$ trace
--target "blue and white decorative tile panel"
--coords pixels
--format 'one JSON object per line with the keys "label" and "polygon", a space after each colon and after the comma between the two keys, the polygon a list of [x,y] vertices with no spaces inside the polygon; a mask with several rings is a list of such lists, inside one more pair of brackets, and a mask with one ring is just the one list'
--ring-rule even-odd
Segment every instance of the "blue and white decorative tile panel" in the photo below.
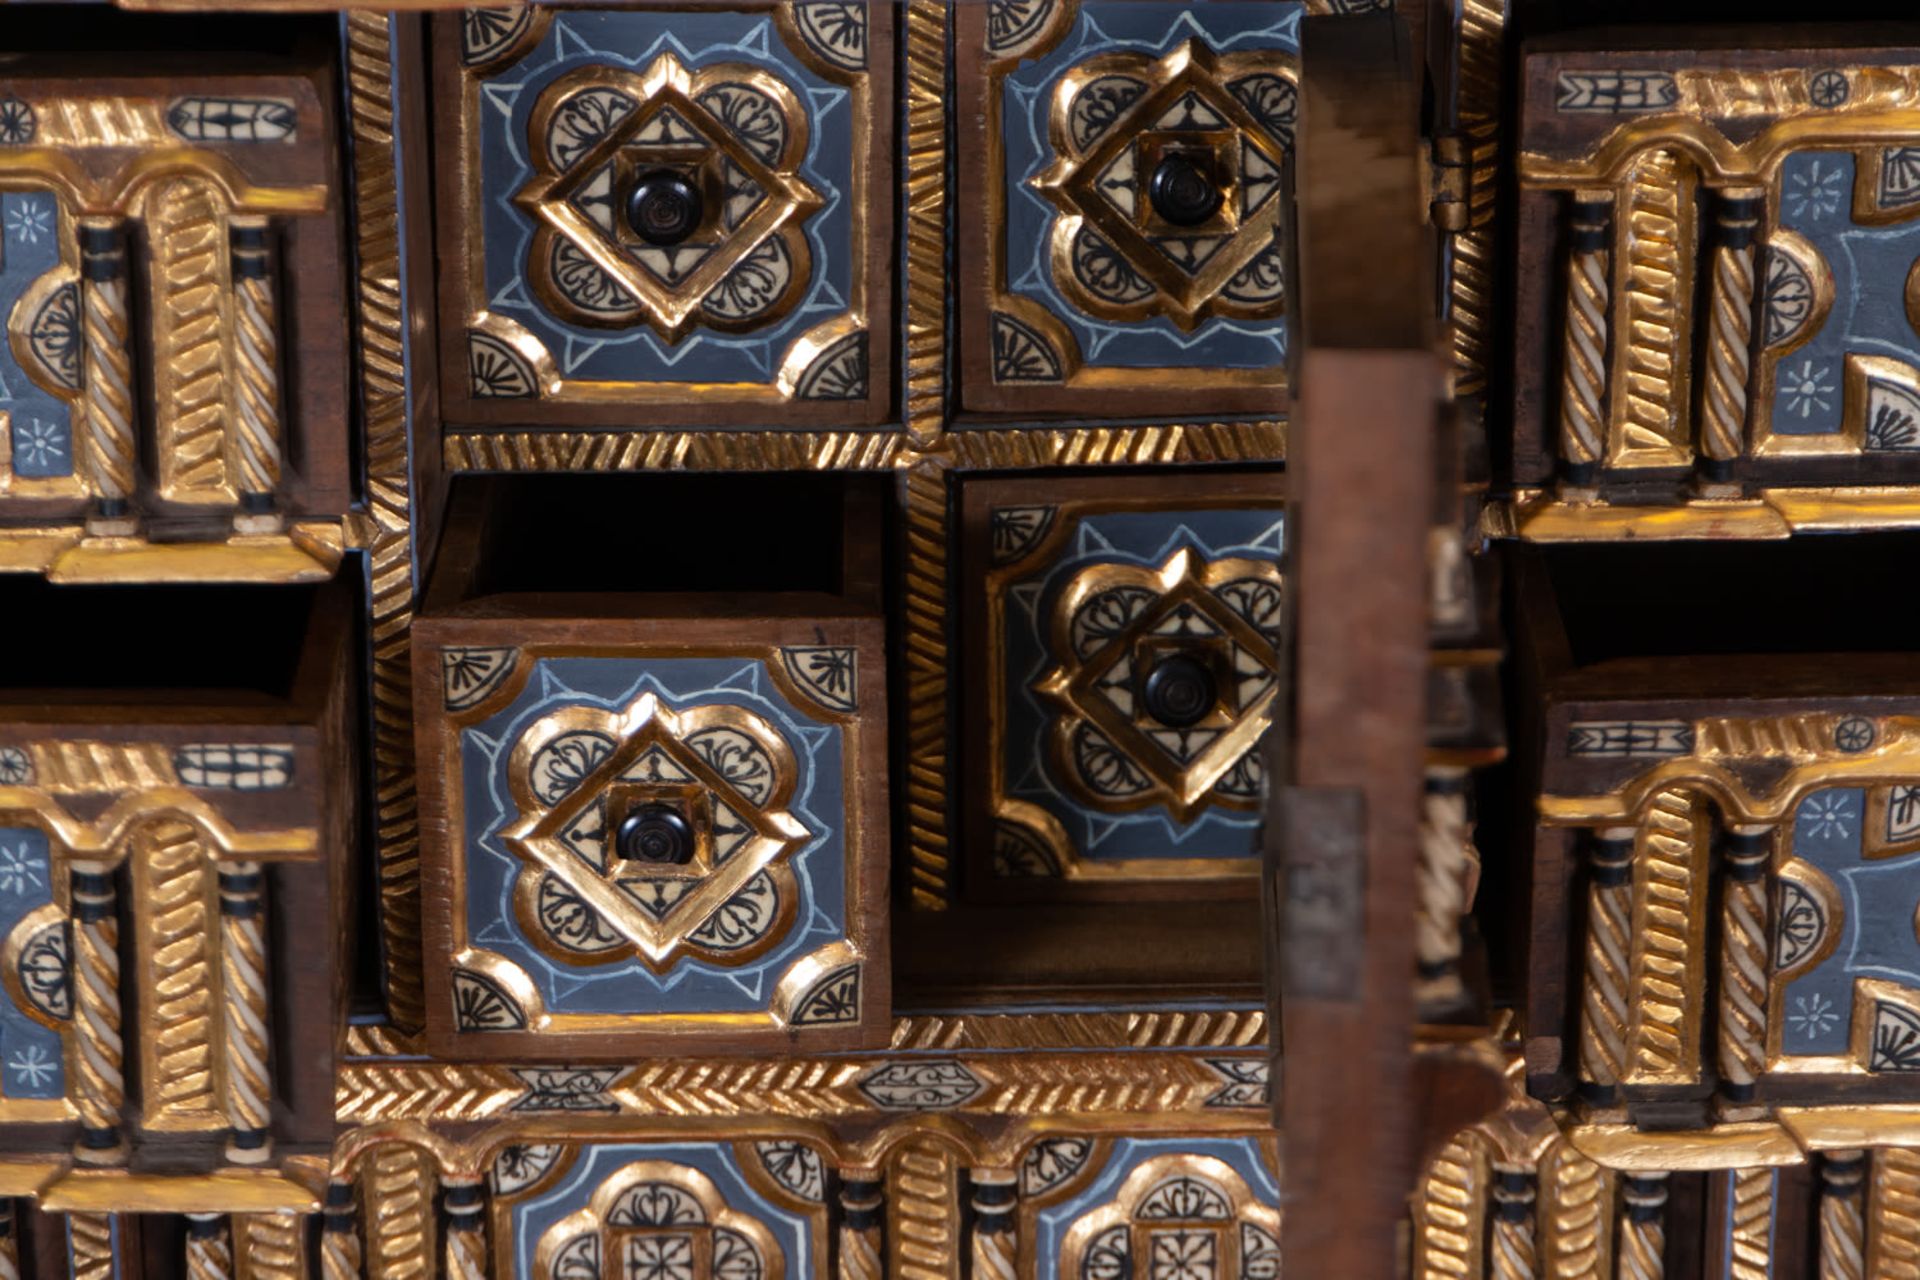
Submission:
{"label": "blue and white decorative tile panel", "polygon": [[[1008,71],[999,84],[1006,222],[1000,234],[1008,293],[1029,300],[1065,326],[1087,367],[1271,369],[1285,363],[1287,340],[1281,281],[1279,166],[1293,139],[1297,93],[1288,68],[1299,52],[1298,25],[1305,6],[1295,0],[1260,3],[1174,3],[1084,0],[1063,37],[1041,55]],[[1211,216],[1191,226],[1167,223],[1148,194],[1149,180],[1166,157],[1195,155],[1225,196]]]}
{"label": "blue and white decorative tile panel", "polygon": [[[456,1005],[462,1030],[510,1030],[534,1025],[535,1011],[515,1008],[511,986],[522,980],[548,1015],[688,1016],[766,1013],[795,965],[849,937],[845,726],[796,707],[757,658],[541,657],[507,706],[458,731],[465,944],[487,963],[455,976]],[[625,831],[651,813],[668,813],[667,838],[684,842],[661,855],[627,846]],[[522,977],[502,982],[499,964]]]}
{"label": "blue and white decorative tile panel", "polygon": [[66,1095],[61,1030],[73,1013],[66,915],[54,904],[53,884],[54,868],[48,836],[34,827],[0,827],[0,935],[6,954],[13,956],[11,971],[1,975],[7,999],[0,1001],[0,1115],[5,1113],[5,1099],[58,1100]]}
{"label": "blue and white decorative tile panel", "polygon": [[1781,1065],[1793,1070],[1793,1059],[1843,1059],[1854,1054],[1871,1071],[1920,1071],[1920,902],[1920,788],[1898,785],[1874,788],[1836,787],[1813,791],[1798,805],[1791,828],[1790,858],[1780,869],[1776,894],[1772,966],[1779,995],[1774,1005]]}
{"label": "blue and white decorative tile panel", "polygon": [[[1004,875],[1072,875],[1075,863],[1104,865],[1111,874],[1133,863],[1200,858],[1237,871],[1258,854],[1263,776],[1257,744],[1277,690],[1284,518],[1278,508],[1107,512],[1062,515],[1066,530],[1052,530],[1052,508],[1000,508],[994,524],[1047,511],[1034,541],[1052,532],[1060,553],[1024,572],[1016,565],[1000,584],[997,699],[999,754],[993,762],[997,865]],[[1152,694],[1153,679],[1184,667],[1202,691],[1190,714],[1169,715]]]}
{"label": "blue and white decorative tile panel", "polygon": [[1878,153],[1807,149],[1788,154],[1779,171],[1775,230],[1768,236],[1760,340],[1763,402],[1757,438],[1762,452],[1920,450],[1920,344],[1907,292],[1920,262],[1920,149],[1895,146]]}
{"label": "blue and white decorative tile panel", "polygon": [[503,1151],[493,1170],[494,1193],[504,1205],[512,1275],[519,1280],[612,1280],[629,1277],[752,1280],[825,1274],[824,1169],[818,1153],[800,1143],[679,1142],[519,1146]]}
{"label": "blue and white decorative tile panel", "polygon": [[68,496],[75,470],[71,401],[78,392],[81,378],[81,346],[77,288],[73,269],[63,264],[61,219],[56,196],[48,191],[0,191],[0,311],[5,314],[11,341],[0,345],[0,418],[7,431],[7,452],[0,466],[0,495]]}
{"label": "blue and white decorative tile panel", "polygon": [[1275,1280],[1279,1275],[1279,1187],[1256,1138],[1180,1139],[1116,1139],[1104,1164],[1091,1177],[1074,1168],[1054,1183],[1075,1188],[1063,1198],[1045,1200],[1034,1216],[1034,1280],[1103,1280],[1124,1276],[1217,1278],[1221,1280]]}
{"label": "blue and white decorative tile panel", "polygon": [[[865,308],[863,197],[874,179],[859,164],[868,140],[865,55],[866,15],[857,24],[857,62],[842,36],[796,20],[791,44],[773,10],[725,11],[701,7],[677,12],[575,9],[527,16],[512,31],[475,30],[470,16],[461,62],[475,85],[471,130],[482,204],[473,234],[469,305],[493,320],[477,320],[471,341],[472,394],[477,397],[537,396],[544,375],[527,362],[531,341],[551,362],[551,376],[578,384],[718,384],[811,399],[861,399],[867,395]],[[645,178],[670,172],[686,182],[672,190],[693,229],[673,228],[671,240],[653,239],[633,220]]]}

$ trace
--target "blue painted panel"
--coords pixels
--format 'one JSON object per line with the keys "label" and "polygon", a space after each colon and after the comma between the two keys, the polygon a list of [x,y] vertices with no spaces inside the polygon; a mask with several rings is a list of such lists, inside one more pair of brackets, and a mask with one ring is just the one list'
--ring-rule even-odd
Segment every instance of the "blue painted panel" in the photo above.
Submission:
{"label": "blue painted panel", "polygon": [[[812,73],[787,47],[766,13],[602,11],[580,10],[557,13],[543,39],[518,62],[490,73],[479,89],[479,153],[483,196],[484,288],[487,308],[524,326],[545,343],[564,377],[586,381],[771,383],[787,347],[801,332],[848,310],[851,291],[853,210],[850,205],[854,141],[849,90]],[[666,52],[693,70],[720,62],[753,62],[768,67],[797,91],[809,112],[809,150],[800,172],[824,202],[804,223],[812,254],[812,276],[803,300],[780,322],[737,336],[696,328],[677,343],[667,343],[643,324],[622,330],[588,328],[559,321],[536,302],[524,279],[535,222],[512,198],[535,172],[527,159],[528,119],[540,94],[554,79],[584,66],[609,65],[641,71]]]}
{"label": "blue painted panel", "polygon": [[1140,3],[1133,0],[1085,0],[1065,38],[1043,57],[1018,67],[1001,81],[1006,187],[1005,265],[1009,287],[1040,302],[1070,327],[1088,365],[1134,368],[1175,367],[1266,368],[1285,361],[1286,320],[1248,321],[1215,317],[1186,334],[1166,318],[1121,324],[1090,317],[1062,296],[1052,270],[1049,229],[1058,211],[1028,183],[1054,163],[1057,154],[1048,139],[1047,116],[1055,85],[1072,66],[1104,52],[1136,51],[1158,56],[1196,37],[1220,52],[1267,49],[1298,53],[1298,24],[1305,6],[1297,0],[1198,0],[1194,3]]}
{"label": "blue painted panel", "polygon": [[[510,958],[528,973],[550,1011],[561,1013],[666,1013],[752,1012],[767,1009],[778,976],[798,957],[847,935],[844,744],[841,727],[817,723],[787,700],[756,659],[541,658],[512,705],[460,733],[466,836],[467,929],[470,942]],[[622,710],[650,690],[673,710],[720,703],[742,706],[761,716],[787,739],[799,767],[797,786],[785,809],[814,835],[810,842],[787,855],[801,895],[794,921],[783,939],[761,957],[733,969],[686,957],[657,975],[636,959],[584,968],[557,962],[537,950],[523,934],[511,904],[515,875],[526,863],[505,846],[498,833],[518,816],[507,785],[507,765],[514,743],[533,722],[566,705]]]}
{"label": "blue painted panel", "polygon": [[[56,1099],[65,1095],[65,1079],[60,1036],[10,1000],[0,1000],[0,1082],[7,1097],[27,1099]],[[52,883],[53,865],[48,837],[36,828],[0,827],[0,938],[6,937],[29,913],[53,901]]]}
{"label": "blue painted panel", "polygon": [[[69,402],[51,394],[29,378],[14,356],[10,343],[0,342],[0,409],[10,416],[12,467],[16,474],[27,479],[70,476],[75,467]],[[59,262],[58,212],[54,196],[48,192],[0,192],[0,318],[9,316],[23,292]]]}

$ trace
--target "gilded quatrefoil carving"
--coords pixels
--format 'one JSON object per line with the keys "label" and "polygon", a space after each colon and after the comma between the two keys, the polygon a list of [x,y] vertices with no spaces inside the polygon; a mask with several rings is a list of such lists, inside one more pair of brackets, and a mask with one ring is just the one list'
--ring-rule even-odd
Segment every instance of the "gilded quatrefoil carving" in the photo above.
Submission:
{"label": "gilded quatrefoil carving", "polygon": [[519,874],[513,898],[522,926],[540,949],[571,964],[600,964],[636,955],[660,972],[685,953],[722,965],[744,963],[774,944],[792,921],[797,896],[786,858],[813,836],[785,807],[798,781],[794,753],[776,728],[742,707],[714,703],[675,711],[649,692],[621,712],[586,706],[564,707],[528,727],[514,746],[507,777],[520,816],[501,833],[504,844],[528,864]]}
{"label": "gilded quatrefoil carving", "polygon": [[1055,91],[1049,126],[1057,161],[1032,181],[1036,190],[1058,208],[1051,245],[1054,276],[1074,302],[1093,315],[1129,322],[1162,313],[1189,331],[1213,314],[1267,319],[1284,313],[1279,187],[1282,161],[1292,142],[1297,90],[1269,52],[1217,55],[1194,39],[1156,59],[1133,53],[1098,55],[1069,70]]}
{"label": "gilded quatrefoil carving", "polygon": [[1262,776],[1258,743],[1271,718],[1278,683],[1281,576],[1271,561],[1235,557],[1211,561],[1182,548],[1157,567],[1105,563],[1082,570],[1061,593],[1052,618],[1052,650],[1063,659],[1036,685],[1040,693],[1059,706],[1050,744],[1056,763],[1073,789],[1103,808],[1126,811],[1160,803],[1181,822],[1189,822],[1209,803],[1249,809],[1260,801]]}
{"label": "gilded quatrefoil carving", "polygon": [[752,329],[784,315],[803,291],[812,267],[802,222],[823,203],[819,194],[797,174],[808,147],[808,116],[791,88],[761,67],[727,62],[691,72],[669,53],[638,74],[606,66],[587,66],[559,78],[541,94],[529,118],[529,156],[536,175],[513,197],[539,224],[530,247],[529,278],[542,304],[570,323],[619,328],[645,323],[673,342],[698,323],[729,332]]}

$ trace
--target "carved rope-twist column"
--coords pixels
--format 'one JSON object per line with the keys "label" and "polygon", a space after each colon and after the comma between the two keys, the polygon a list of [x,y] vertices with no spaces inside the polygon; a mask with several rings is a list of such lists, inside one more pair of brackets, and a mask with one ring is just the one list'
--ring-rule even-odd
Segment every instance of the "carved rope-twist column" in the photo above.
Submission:
{"label": "carved rope-twist column", "polygon": [[879,1171],[870,1169],[842,1170],[839,1194],[841,1210],[838,1244],[838,1280],[880,1280],[884,1273],[882,1245],[882,1226],[884,1219],[884,1190]]}
{"label": "carved rope-twist column", "polygon": [[328,1187],[324,1203],[323,1226],[321,1241],[321,1268],[323,1280],[360,1280],[362,1273],[363,1251],[357,1220],[354,1188],[350,1182],[331,1181]]}
{"label": "carved rope-twist column", "polygon": [[1587,836],[1589,886],[1579,1064],[1582,1090],[1595,1105],[1612,1105],[1622,1073],[1626,1048],[1632,870],[1636,833],[1631,827],[1605,829]]}
{"label": "carved rope-twist column", "polygon": [[1725,874],[1722,907],[1718,1060],[1722,1094],[1731,1101],[1744,1104],[1754,1099],[1756,1079],[1764,1068],[1767,1023],[1769,914],[1766,879],[1772,844],[1772,828],[1758,827],[1732,830],[1724,839]]}
{"label": "carved rope-twist column", "polygon": [[221,991],[224,1016],[225,1108],[231,1130],[227,1147],[228,1158],[239,1163],[261,1163],[269,1157],[270,1094],[268,1004],[261,865],[253,861],[223,864],[218,875],[221,911]]}
{"label": "carved rope-twist column", "polygon": [[80,1117],[82,1131],[75,1158],[87,1164],[116,1163],[124,1154],[118,1131],[125,1099],[124,1084],[119,942],[115,891],[108,863],[78,859],[70,864],[70,891],[73,925],[73,968],[76,1013],[77,1085],[74,1101]]}
{"label": "carved rope-twist column", "polygon": [[18,1231],[15,1203],[12,1199],[0,1199],[0,1280],[21,1280]]}
{"label": "carved rope-twist column", "polygon": [[215,1213],[191,1213],[186,1215],[188,1222],[186,1248],[187,1280],[233,1280],[233,1253],[226,1220],[223,1215]]}
{"label": "carved rope-twist column", "polygon": [[276,301],[272,283],[267,220],[264,216],[236,216],[229,219],[231,243],[231,271],[236,297],[235,347],[237,392],[237,448],[241,501],[247,512],[270,512],[282,472],[282,433],[279,402],[278,342]]}
{"label": "carved rope-twist column", "polygon": [[1574,192],[1570,230],[1560,418],[1560,449],[1562,463],[1570,479],[1579,484],[1590,483],[1604,452],[1607,423],[1604,406],[1607,364],[1610,251],[1609,237],[1614,195],[1607,190],[1581,190]]}
{"label": "carved rope-twist column", "polygon": [[1818,1280],[1865,1280],[1865,1217],[1862,1202],[1867,1161],[1866,1152],[1859,1150],[1838,1150],[1825,1153],[1820,1166],[1819,1237]]}
{"label": "carved rope-twist column", "polygon": [[1756,272],[1755,230],[1758,224],[1762,194],[1759,188],[1737,187],[1720,190],[1715,203],[1708,332],[1706,337],[1707,375],[1701,380],[1700,421],[1700,464],[1703,474],[1714,481],[1727,479],[1729,463],[1740,456],[1744,447]]}
{"label": "carved rope-twist column", "polygon": [[484,1194],[481,1182],[476,1178],[447,1179],[444,1203],[446,1213],[444,1251],[444,1280],[486,1280],[484,1225]]}
{"label": "carved rope-twist column", "polygon": [[86,476],[100,517],[125,517],[136,484],[135,459],[137,450],[128,273],[124,220],[110,217],[85,217],[79,220],[84,368],[84,413],[86,428]]}
{"label": "carved rope-twist column", "polygon": [[1623,1190],[1624,1212],[1621,1222],[1617,1268],[1620,1280],[1664,1280],[1665,1223],[1668,1188],[1666,1172],[1627,1176]]}
{"label": "carved rope-twist column", "polygon": [[1497,1163],[1492,1194],[1494,1210],[1489,1273],[1493,1280],[1534,1280],[1538,1274],[1538,1247],[1536,1231],[1536,1175],[1532,1169]]}
{"label": "carved rope-twist column", "polygon": [[1467,775],[1463,768],[1437,767],[1427,770],[1423,799],[1417,884],[1418,892],[1415,932],[1416,952],[1425,997],[1436,1002],[1461,994],[1458,966],[1461,952],[1461,919],[1467,907],[1466,888],[1472,852],[1468,822]]}
{"label": "carved rope-twist column", "polygon": [[975,1169],[971,1174],[973,1207],[975,1214],[971,1237],[972,1280],[1016,1280],[1016,1261],[1015,1208],[1017,1197],[1017,1175],[1007,1170]]}

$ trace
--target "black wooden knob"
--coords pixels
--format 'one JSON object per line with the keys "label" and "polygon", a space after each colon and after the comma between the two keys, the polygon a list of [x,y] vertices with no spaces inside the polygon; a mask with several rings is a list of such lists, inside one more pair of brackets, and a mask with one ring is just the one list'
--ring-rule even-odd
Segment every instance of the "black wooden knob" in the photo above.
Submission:
{"label": "black wooden knob", "polygon": [[1153,170],[1149,186],[1150,202],[1161,219],[1176,226],[1188,227],[1205,223],[1215,215],[1224,198],[1207,165],[1192,155],[1181,151],[1164,155]]}
{"label": "black wooden knob", "polygon": [[1174,654],[1160,660],[1147,675],[1144,691],[1144,708],[1154,720],[1169,727],[1182,728],[1195,724],[1212,711],[1219,697],[1214,674],[1209,664],[1198,658],[1184,654]]}
{"label": "black wooden knob", "polygon": [[673,245],[683,242],[698,229],[703,215],[703,198],[697,184],[685,173],[671,168],[656,168],[641,173],[627,199],[626,216],[634,232],[649,243],[657,245]]}
{"label": "black wooden knob", "polygon": [[663,802],[639,805],[625,816],[617,831],[616,844],[619,855],[625,860],[657,864],[685,865],[693,858],[695,841],[693,827],[676,808]]}

